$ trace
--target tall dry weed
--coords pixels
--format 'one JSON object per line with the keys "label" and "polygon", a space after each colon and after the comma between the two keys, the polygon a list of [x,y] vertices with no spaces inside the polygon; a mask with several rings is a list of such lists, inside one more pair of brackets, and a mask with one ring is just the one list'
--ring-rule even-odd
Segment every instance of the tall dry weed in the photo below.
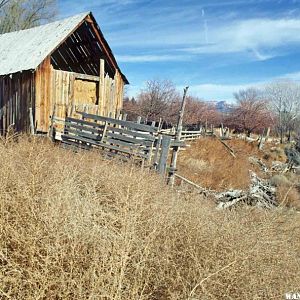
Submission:
{"label": "tall dry weed", "polygon": [[0,145],[0,299],[207,299],[282,299],[284,292],[299,290],[300,274],[300,226],[299,214],[292,211],[280,211],[268,212],[245,208],[229,212],[218,211],[198,196],[180,195],[164,186],[155,174],[138,169],[133,165],[104,160],[97,153],[73,152],[56,147],[42,140],[23,137],[19,141]]}

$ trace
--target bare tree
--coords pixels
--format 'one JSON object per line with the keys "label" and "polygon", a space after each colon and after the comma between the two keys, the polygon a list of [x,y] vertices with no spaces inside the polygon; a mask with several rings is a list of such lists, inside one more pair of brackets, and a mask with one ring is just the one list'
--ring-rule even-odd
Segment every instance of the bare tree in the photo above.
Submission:
{"label": "bare tree", "polygon": [[0,0],[0,10],[3,6],[4,8],[4,4],[5,5],[10,1],[8,0]]}
{"label": "bare tree", "polygon": [[56,0],[0,0],[0,34],[8,32],[26,29],[39,25],[44,22],[52,20],[57,14],[57,10],[56,6],[57,2]]}
{"label": "bare tree", "polygon": [[203,125],[207,122],[210,124],[215,124],[220,123],[220,121],[221,117],[219,112],[217,111],[216,106],[212,104],[202,100],[196,97],[189,96],[187,99],[186,107],[185,111],[184,122],[187,125]]}
{"label": "bare tree", "polygon": [[[157,121],[161,118],[170,125],[175,125],[177,121],[181,103],[181,98],[174,84],[167,80],[151,80],[146,83],[146,87],[138,94],[137,99],[125,97],[123,104],[123,111],[127,114],[129,119],[134,119],[138,116],[141,116],[145,118],[149,121]],[[188,96],[185,109],[184,120],[184,125],[195,126],[204,125],[207,121],[211,124],[215,124],[220,122],[221,117],[215,105],[204,101],[196,97]]]}
{"label": "bare tree", "polygon": [[234,107],[229,115],[227,122],[230,126],[238,130],[246,132],[249,137],[253,131],[261,130],[265,127],[271,127],[273,119],[271,114],[268,108],[268,103],[262,96],[260,91],[253,88],[248,89],[239,91],[239,92],[234,94],[234,95],[238,104]]}
{"label": "bare tree", "polygon": [[171,119],[172,115],[169,114],[174,110],[170,109],[173,105],[177,105],[179,95],[173,83],[166,80],[162,81],[158,80],[151,80],[146,83],[146,86],[137,97],[137,100],[140,114],[148,120],[157,120],[162,117],[164,120]]}
{"label": "bare tree", "polygon": [[139,106],[138,106],[137,102],[133,96],[131,99],[128,97],[124,97],[123,102],[123,104],[122,113],[126,113],[127,115],[127,119],[130,120],[136,120],[137,118],[140,114],[139,110]]}
{"label": "bare tree", "polygon": [[282,80],[273,83],[267,86],[265,90],[266,96],[269,100],[270,104],[270,108],[273,110],[276,115],[277,119],[277,128],[280,138],[281,143],[283,143],[284,135],[288,133],[290,139],[291,131],[295,129],[296,124],[300,117],[300,87],[299,83],[289,80]]}

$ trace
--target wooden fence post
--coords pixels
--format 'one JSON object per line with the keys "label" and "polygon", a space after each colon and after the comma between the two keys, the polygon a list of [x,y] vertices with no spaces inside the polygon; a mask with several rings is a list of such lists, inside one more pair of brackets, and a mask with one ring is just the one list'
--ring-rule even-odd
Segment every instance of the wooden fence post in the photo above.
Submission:
{"label": "wooden fence post", "polygon": [[158,130],[160,131],[162,129],[163,123],[162,118],[159,119]]}
{"label": "wooden fence post", "polygon": [[156,144],[155,151],[153,159],[153,163],[152,163],[155,169],[157,170],[158,168],[159,155],[159,151],[161,146],[162,136],[163,135],[159,134],[157,140],[156,139]]}
{"label": "wooden fence post", "polygon": [[162,138],[161,143],[161,151],[157,169],[161,176],[164,177],[165,175],[167,163],[168,155],[171,143],[171,137],[169,136],[164,135]]}
{"label": "wooden fence post", "polygon": [[[178,120],[176,133],[175,136],[175,142],[181,143],[180,142],[182,132],[182,128],[184,113],[186,102],[187,97],[186,99],[187,92],[189,87],[186,87],[184,90],[183,98],[181,108],[179,114]],[[175,177],[174,174],[176,170],[177,160],[177,158],[179,150],[180,147],[176,145],[176,146],[173,147],[173,151],[172,156],[170,168],[170,174],[169,183],[173,186],[175,181]]]}

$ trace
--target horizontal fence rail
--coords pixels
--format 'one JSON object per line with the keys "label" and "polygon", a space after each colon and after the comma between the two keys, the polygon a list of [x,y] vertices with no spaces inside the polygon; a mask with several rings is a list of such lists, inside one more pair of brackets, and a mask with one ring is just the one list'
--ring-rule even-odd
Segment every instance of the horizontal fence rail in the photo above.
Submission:
{"label": "horizontal fence rail", "polygon": [[[180,148],[185,147],[185,142],[174,139],[171,134],[166,134],[159,129],[159,127],[155,127],[155,121],[151,125],[143,124],[139,122],[127,121],[121,118],[114,118],[91,114],[86,112],[76,111],[78,118],[74,117],[66,117],[65,119],[53,117],[52,123],[53,139],[61,142],[69,147],[75,148],[79,148],[87,150],[95,148],[99,148],[105,151],[109,156],[120,155],[136,159],[146,166],[153,168],[163,176],[165,176],[168,170],[167,166],[170,150],[175,147]],[[54,125],[58,124],[63,127],[62,132],[56,131]]]}
{"label": "horizontal fence rail", "polygon": [[[213,135],[213,132],[211,131],[199,130],[197,131],[182,131],[180,140],[183,141],[195,140],[200,138],[202,136],[206,136]],[[171,128],[172,129],[165,129],[161,130],[162,133],[170,136],[175,137],[175,130]]]}
{"label": "horizontal fence rail", "polygon": [[144,159],[149,160],[152,154],[154,144],[156,139],[154,135],[158,130],[156,127],[106,117],[90,114],[83,112],[76,112],[83,118],[79,119],[68,117],[65,120],[64,131],[61,137],[63,142],[70,145],[75,145],[82,148],[101,147],[116,152],[126,153],[126,154]]}

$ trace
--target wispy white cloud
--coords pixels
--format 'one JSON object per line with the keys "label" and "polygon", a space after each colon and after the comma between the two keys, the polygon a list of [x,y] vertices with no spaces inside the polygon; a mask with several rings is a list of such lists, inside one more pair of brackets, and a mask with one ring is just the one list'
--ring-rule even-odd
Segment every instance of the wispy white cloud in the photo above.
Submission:
{"label": "wispy white cloud", "polygon": [[[234,102],[234,93],[239,91],[245,89],[253,87],[262,88],[268,82],[262,81],[260,82],[256,82],[245,84],[220,84],[210,83],[191,85],[189,87],[189,95],[195,96],[206,101],[223,101]],[[128,93],[127,93],[129,97],[135,97],[139,92],[142,88],[143,84],[142,82],[141,85],[128,86]],[[179,91],[183,91],[184,86],[178,85],[177,88]]]}
{"label": "wispy white cloud", "polygon": [[281,76],[280,77],[280,78],[289,79],[297,81],[300,81],[300,71],[298,72],[288,73]]}
{"label": "wispy white cloud", "polygon": [[156,22],[161,26],[149,26],[148,30],[142,22],[140,28],[135,28],[133,32],[126,29],[111,34],[110,39],[113,44],[120,47],[126,47],[126,46],[138,48],[145,47],[159,48],[164,47],[169,47],[181,52],[194,55],[205,54],[247,53],[252,55],[253,60],[267,60],[282,54],[282,48],[287,46],[300,45],[300,19],[290,19],[286,18],[276,19],[267,19],[263,18],[257,19],[237,20],[225,23],[214,23],[208,28],[205,11],[201,12],[203,25],[195,23],[195,26],[182,26],[180,23],[173,26],[164,26],[164,21]]}
{"label": "wispy white cloud", "polygon": [[208,84],[191,85],[189,89],[189,93],[202,99],[207,100],[220,100],[233,101],[234,99],[233,93],[243,89],[246,89],[250,87],[258,85],[257,83],[251,84],[242,84],[232,85],[220,84],[206,83]]}
{"label": "wispy white cloud", "polygon": [[205,11],[206,10],[202,9],[202,14],[203,22],[205,37],[205,42],[208,43],[208,25],[207,20],[205,16]]}
{"label": "wispy white cloud", "polygon": [[187,55],[177,55],[167,54],[165,55],[116,55],[117,60],[120,62],[132,63],[141,62],[156,62],[175,61],[185,61],[190,59],[191,57]]}
{"label": "wispy white cloud", "polygon": [[272,58],[278,56],[275,54],[267,54],[263,53],[260,51],[256,49],[252,49],[252,53],[253,53],[255,58],[260,61],[263,61],[268,60]]}
{"label": "wispy white cloud", "polygon": [[194,47],[187,47],[181,50],[194,54],[213,53],[231,53],[238,52],[251,51],[259,60],[268,58],[260,54],[261,49],[272,49],[279,47],[286,46],[290,44],[300,44],[300,37],[299,33],[300,29],[300,19],[250,19],[248,20],[240,20],[221,27],[217,26],[212,30],[210,30],[210,44],[199,43],[199,45]]}
{"label": "wispy white cloud", "polygon": [[79,12],[92,11],[95,13],[101,6],[101,15],[106,16],[106,15],[110,16],[112,20],[114,20],[112,10],[116,13],[121,10],[123,10],[126,6],[137,3],[142,0],[100,0],[102,1],[96,0],[83,1],[73,0],[58,0],[60,9],[60,17],[65,17]]}
{"label": "wispy white cloud", "polygon": [[[243,84],[220,84],[210,83],[191,85],[190,88],[190,93],[203,99],[208,100],[219,100],[234,101],[234,97],[233,94],[241,90],[254,87],[255,88],[263,88],[270,83],[276,81],[285,80],[289,80],[300,81],[300,71],[298,72],[289,73],[271,77],[265,80],[255,82],[251,82]],[[184,87],[179,87],[182,88]]]}
{"label": "wispy white cloud", "polygon": [[[213,9],[220,7],[246,4],[250,2],[273,2],[269,0],[261,0],[255,1],[249,0],[215,1],[215,0],[196,2],[182,9],[182,5],[172,5],[167,1],[167,5],[158,5],[155,0],[150,3],[140,0],[91,0],[87,2],[76,1],[76,8],[73,4],[75,0],[60,0],[63,8],[72,7],[78,11],[95,10],[98,21],[104,27],[104,31],[109,42],[114,48],[124,49],[124,54],[128,52],[128,48],[141,49],[149,49],[172,48],[191,55],[233,53],[249,53],[254,60],[267,60],[281,54],[281,50],[277,48],[300,43],[300,19],[288,14],[284,17],[264,18],[253,18],[241,19],[234,10],[228,10],[218,19],[214,14]],[[142,61],[137,58],[137,62]]]}

